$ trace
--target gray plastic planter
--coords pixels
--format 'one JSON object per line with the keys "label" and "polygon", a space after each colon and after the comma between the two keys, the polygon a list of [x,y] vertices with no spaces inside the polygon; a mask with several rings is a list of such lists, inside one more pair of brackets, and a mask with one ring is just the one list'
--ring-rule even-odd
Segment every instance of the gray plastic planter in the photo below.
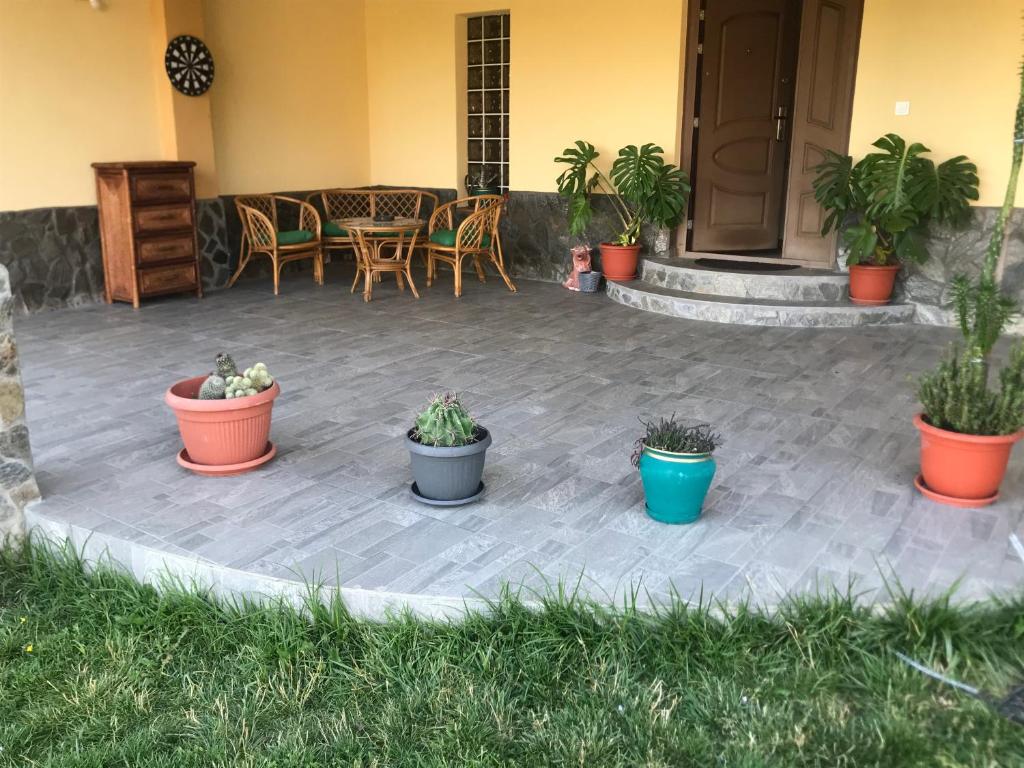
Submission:
{"label": "gray plastic planter", "polygon": [[418,496],[428,504],[431,500],[450,504],[472,500],[479,495],[486,452],[492,441],[490,433],[481,426],[479,439],[472,444],[456,447],[437,447],[424,445],[412,439],[412,430],[407,433],[406,445],[410,453],[412,475],[415,483],[414,492],[418,491]]}

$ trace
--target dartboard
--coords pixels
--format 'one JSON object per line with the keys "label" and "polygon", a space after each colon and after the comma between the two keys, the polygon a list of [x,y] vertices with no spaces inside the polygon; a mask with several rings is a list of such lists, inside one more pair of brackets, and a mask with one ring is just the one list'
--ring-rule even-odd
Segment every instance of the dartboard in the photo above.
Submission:
{"label": "dartboard", "polygon": [[165,55],[165,69],[174,88],[187,96],[199,96],[210,88],[214,75],[214,64],[212,55],[206,45],[198,38],[188,35],[182,35],[170,40]]}

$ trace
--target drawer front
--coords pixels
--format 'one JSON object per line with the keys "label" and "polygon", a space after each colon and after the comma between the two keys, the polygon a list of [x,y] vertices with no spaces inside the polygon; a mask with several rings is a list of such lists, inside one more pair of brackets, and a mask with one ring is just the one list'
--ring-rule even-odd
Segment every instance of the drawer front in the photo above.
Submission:
{"label": "drawer front", "polygon": [[196,273],[194,264],[182,264],[151,268],[138,271],[140,294],[146,295],[192,289],[196,288]]}
{"label": "drawer front", "polygon": [[173,261],[194,260],[194,239],[190,232],[189,234],[173,236],[150,240],[138,240],[136,245],[137,264],[142,265]]}
{"label": "drawer front", "polygon": [[156,233],[170,231],[191,229],[193,224],[192,207],[189,203],[184,205],[162,206],[136,209],[133,214],[135,231],[139,234]]}
{"label": "drawer front", "polygon": [[191,180],[188,174],[176,173],[172,174],[142,174],[130,176],[131,196],[134,201],[139,203],[189,201],[191,197]]}

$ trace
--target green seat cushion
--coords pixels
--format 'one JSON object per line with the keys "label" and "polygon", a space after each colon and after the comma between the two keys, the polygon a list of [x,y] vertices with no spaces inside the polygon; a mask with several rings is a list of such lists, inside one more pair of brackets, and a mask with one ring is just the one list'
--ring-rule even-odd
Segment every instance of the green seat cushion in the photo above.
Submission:
{"label": "green seat cushion", "polygon": [[312,231],[304,230],[282,231],[276,233],[277,245],[291,245],[305,243],[314,240],[315,236]]}
{"label": "green seat cushion", "polygon": [[[430,241],[442,246],[455,247],[456,230],[450,229],[439,229],[430,235]],[[486,248],[490,246],[490,235],[484,234],[482,240],[482,246]]]}
{"label": "green seat cushion", "polygon": [[[324,236],[333,237],[349,237],[350,235],[347,229],[340,226],[335,222],[331,221],[326,221],[322,227],[322,232]],[[399,231],[380,232],[368,233],[368,236],[375,237],[399,237]],[[407,231],[404,236],[410,237],[414,233],[411,231]]]}

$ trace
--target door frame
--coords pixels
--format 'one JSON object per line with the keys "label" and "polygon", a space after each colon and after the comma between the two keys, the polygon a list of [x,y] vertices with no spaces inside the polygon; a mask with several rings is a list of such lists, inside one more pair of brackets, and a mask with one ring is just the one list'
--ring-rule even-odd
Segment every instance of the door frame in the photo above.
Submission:
{"label": "door frame", "polygon": [[[698,50],[702,8],[708,0],[687,0],[685,44],[683,48],[683,56],[681,78],[682,126],[678,156],[680,160],[680,168],[686,172],[691,180],[691,186],[696,173],[695,130],[694,121],[696,108],[700,95],[698,89]],[[825,266],[819,261],[785,257],[785,237],[783,237],[782,257],[738,254],[706,253],[690,250],[688,243],[690,232],[689,225],[693,202],[692,195],[676,232],[674,249],[676,257],[689,258],[699,258],[703,257],[726,260],[780,263],[821,268],[835,268],[838,253],[834,249],[829,263]],[[852,108],[846,129],[846,151],[848,151],[850,127]],[[787,174],[786,186],[787,198],[791,180]],[[853,63],[854,85],[856,80],[856,57]],[[797,64],[799,69],[800,52],[798,47]],[[862,8],[864,0],[855,0]],[[855,89],[851,89],[851,102]],[[857,32],[859,42],[861,28]]]}

